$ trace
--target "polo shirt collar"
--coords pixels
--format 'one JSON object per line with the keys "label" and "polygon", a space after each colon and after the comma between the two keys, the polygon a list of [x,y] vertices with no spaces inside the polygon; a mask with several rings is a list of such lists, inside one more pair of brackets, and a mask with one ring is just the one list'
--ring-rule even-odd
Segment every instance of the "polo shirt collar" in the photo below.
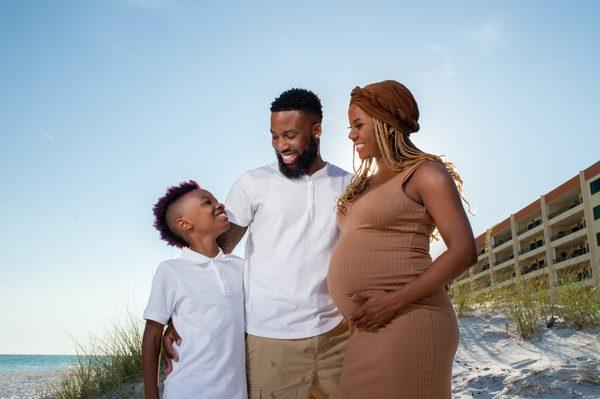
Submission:
{"label": "polo shirt collar", "polygon": [[215,258],[210,258],[189,248],[184,247],[181,254],[181,258],[189,262],[200,265],[204,265],[215,259],[220,259],[225,256],[222,250],[219,247],[219,252]]}
{"label": "polo shirt collar", "polygon": [[328,173],[329,168],[329,164],[326,160],[325,163],[325,165],[310,176],[306,176],[310,179],[315,179],[321,176],[322,175],[327,175]]}

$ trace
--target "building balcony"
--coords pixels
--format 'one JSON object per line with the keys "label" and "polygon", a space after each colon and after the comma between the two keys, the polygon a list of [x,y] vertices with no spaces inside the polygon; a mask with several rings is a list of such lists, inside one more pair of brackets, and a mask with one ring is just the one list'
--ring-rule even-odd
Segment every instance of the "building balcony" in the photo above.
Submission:
{"label": "building balcony", "polygon": [[535,221],[530,223],[525,227],[521,229],[517,232],[517,235],[521,235],[536,228],[537,227],[542,225],[542,221],[541,220],[537,220]]}
{"label": "building balcony", "polygon": [[512,245],[512,238],[506,240],[498,242],[493,248],[494,252],[497,252],[502,250]]}
{"label": "building balcony", "polygon": [[478,259],[477,260],[479,261],[487,257],[488,257],[489,253],[487,252],[480,252],[478,256]]}
{"label": "building balcony", "polygon": [[520,250],[518,255],[522,255],[535,250],[539,248],[544,246],[544,241],[540,239],[541,240],[539,240],[525,248]]}
{"label": "building balcony", "polygon": [[536,271],[538,271],[546,268],[546,264],[545,260],[541,260],[527,265],[522,265],[521,268],[521,275],[528,275]]}
{"label": "building balcony", "polygon": [[[576,250],[575,250],[569,255],[561,256],[553,260],[553,264],[557,265],[561,264],[561,267],[565,267],[579,262],[585,260],[585,258],[589,258],[589,248],[581,248]],[[562,264],[564,262],[568,262],[568,264]]]}
{"label": "building balcony", "polygon": [[485,276],[490,274],[490,270],[489,269],[485,269],[485,270],[478,271],[478,272],[473,274],[472,276],[472,280],[474,280]]}
{"label": "building balcony", "polygon": [[510,238],[502,239],[498,239],[497,242],[495,240],[493,247],[494,249],[499,247],[500,246],[509,242],[512,240],[512,237],[508,237]]}
{"label": "building balcony", "polygon": [[585,228],[587,224],[584,223],[577,225],[569,229],[565,229],[565,231],[559,231],[558,233],[551,237],[551,241],[555,241],[564,237],[567,237]]}
{"label": "building balcony", "polygon": [[529,272],[525,274],[523,274],[523,278],[528,279],[534,278],[541,275],[549,273],[548,272],[548,270],[544,267],[542,268],[536,269]]}
{"label": "building balcony", "polygon": [[583,199],[578,199],[563,207],[558,210],[553,212],[548,215],[548,219],[550,220],[574,208],[583,203]]}
{"label": "building balcony", "polygon": [[499,266],[503,264],[508,262],[509,261],[514,259],[514,255],[513,254],[509,255],[511,256],[505,257],[494,262],[494,266]]}
{"label": "building balcony", "polygon": [[480,265],[478,264],[473,267],[473,276],[482,274],[484,272],[489,271],[489,265],[490,264],[486,263],[482,265]]}

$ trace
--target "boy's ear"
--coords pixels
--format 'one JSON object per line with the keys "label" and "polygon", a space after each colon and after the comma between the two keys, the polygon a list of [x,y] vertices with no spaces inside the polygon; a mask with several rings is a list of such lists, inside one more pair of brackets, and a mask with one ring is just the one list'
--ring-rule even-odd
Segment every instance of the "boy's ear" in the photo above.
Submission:
{"label": "boy's ear", "polygon": [[192,228],[192,224],[184,219],[182,218],[178,218],[175,223],[179,230],[180,229],[182,231],[186,231],[191,229]]}

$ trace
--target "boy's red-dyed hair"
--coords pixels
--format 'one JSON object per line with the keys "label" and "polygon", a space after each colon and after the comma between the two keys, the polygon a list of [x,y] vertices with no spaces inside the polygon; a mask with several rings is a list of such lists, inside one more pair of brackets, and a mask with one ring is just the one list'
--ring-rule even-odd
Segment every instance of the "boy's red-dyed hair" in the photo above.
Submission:
{"label": "boy's red-dyed hair", "polygon": [[159,232],[162,240],[166,241],[169,245],[179,247],[177,248],[189,247],[189,244],[182,238],[170,229],[167,222],[167,213],[171,205],[186,194],[196,189],[200,189],[200,185],[195,180],[189,180],[168,188],[166,192],[156,203],[153,208],[153,213],[155,217],[154,226]]}

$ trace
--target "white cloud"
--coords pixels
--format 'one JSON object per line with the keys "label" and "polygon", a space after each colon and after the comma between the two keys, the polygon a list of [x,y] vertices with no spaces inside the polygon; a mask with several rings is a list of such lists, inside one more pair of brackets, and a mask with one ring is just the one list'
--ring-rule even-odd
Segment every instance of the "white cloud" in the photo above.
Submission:
{"label": "white cloud", "polygon": [[508,37],[501,23],[495,19],[487,19],[485,22],[478,26],[470,29],[466,32],[467,38],[484,52],[489,53],[494,48],[507,46]]}

